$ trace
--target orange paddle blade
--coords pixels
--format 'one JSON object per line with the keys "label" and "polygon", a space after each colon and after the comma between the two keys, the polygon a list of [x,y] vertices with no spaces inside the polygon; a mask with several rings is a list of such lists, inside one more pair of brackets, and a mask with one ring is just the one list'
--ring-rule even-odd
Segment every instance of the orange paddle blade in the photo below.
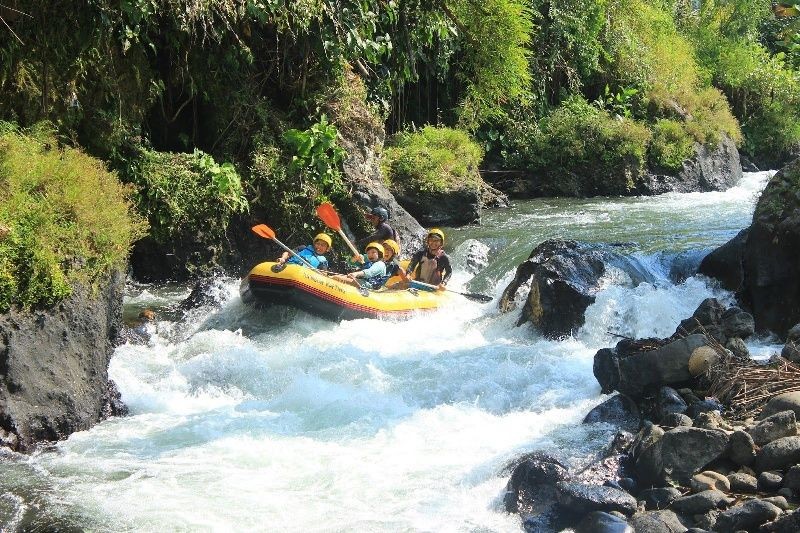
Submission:
{"label": "orange paddle blade", "polygon": [[341,231],[340,217],[331,203],[326,202],[326,203],[321,204],[317,207],[316,212],[319,217],[327,226],[336,231]]}
{"label": "orange paddle blade", "polygon": [[275,232],[268,226],[264,224],[260,224],[251,228],[253,232],[262,237],[268,239],[274,239],[276,236]]}

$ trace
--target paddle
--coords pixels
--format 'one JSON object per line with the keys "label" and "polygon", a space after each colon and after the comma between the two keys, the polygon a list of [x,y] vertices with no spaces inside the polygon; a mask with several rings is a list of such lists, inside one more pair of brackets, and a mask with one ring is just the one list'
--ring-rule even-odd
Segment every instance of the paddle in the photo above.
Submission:
{"label": "paddle", "polygon": [[301,256],[277,239],[275,232],[268,226],[264,224],[260,224],[251,228],[253,232],[263,238],[272,240],[292,255],[297,258],[310,268],[316,271],[323,272],[314,267]]}
{"label": "paddle", "polygon": [[[458,294],[463,296],[469,299],[482,302],[489,302],[493,299],[491,296],[475,293],[468,293],[462,292],[452,289],[445,287],[444,290]],[[422,282],[415,280],[409,280],[410,286],[417,285],[427,287],[438,291],[438,286]]]}
{"label": "paddle", "polygon": [[361,255],[342,230],[341,225],[340,218],[334,207],[331,203],[326,202],[321,204],[317,207],[316,212],[320,219],[330,228],[338,232],[355,256]]}

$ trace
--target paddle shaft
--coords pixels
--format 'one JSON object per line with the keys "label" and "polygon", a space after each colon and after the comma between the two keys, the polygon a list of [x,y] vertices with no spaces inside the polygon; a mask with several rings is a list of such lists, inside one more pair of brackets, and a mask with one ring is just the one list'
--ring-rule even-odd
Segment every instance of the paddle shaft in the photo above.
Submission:
{"label": "paddle shaft", "polygon": [[314,267],[307,261],[293,250],[288,247],[275,237],[272,237],[272,240],[276,242],[280,246],[292,255],[297,258],[304,263],[304,265],[316,271],[323,272],[318,269]]}
{"label": "paddle shaft", "polygon": [[[483,302],[487,302],[492,300],[491,296],[474,293],[466,293],[445,287],[444,290],[458,294],[470,299],[478,300]],[[412,280],[411,283],[438,290],[439,286],[422,282],[417,280]]]}

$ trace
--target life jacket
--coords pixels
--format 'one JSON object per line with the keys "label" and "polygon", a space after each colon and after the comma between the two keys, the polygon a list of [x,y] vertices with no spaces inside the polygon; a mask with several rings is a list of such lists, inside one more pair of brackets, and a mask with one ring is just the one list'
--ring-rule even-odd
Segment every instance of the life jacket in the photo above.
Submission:
{"label": "life jacket", "polygon": [[[376,275],[369,278],[364,277],[358,278],[359,284],[363,287],[370,289],[376,290],[383,286],[387,278],[383,275]],[[373,262],[366,260],[363,266],[363,270],[367,269],[379,262]]]}
{"label": "life jacket", "polygon": [[420,260],[417,270],[417,280],[426,283],[437,285],[441,283],[442,278],[437,259],[443,255],[444,255],[444,250],[440,248],[433,257],[429,257],[428,252],[425,252]]}
{"label": "life jacket", "polygon": [[[320,269],[328,268],[328,261],[324,255],[317,255],[313,247],[314,246],[307,246],[296,252],[296,253],[308,262],[312,267]],[[295,256],[293,256],[287,260],[287,263],[302,265],[305,264]]]}
{"label": "life jacket", "polygon": [[396,274],[400,270],[400,266],[395,259],[393,259],[386,263],[386,274],[380,277],[380,283],[378,287],[384,286],[388,280]]}

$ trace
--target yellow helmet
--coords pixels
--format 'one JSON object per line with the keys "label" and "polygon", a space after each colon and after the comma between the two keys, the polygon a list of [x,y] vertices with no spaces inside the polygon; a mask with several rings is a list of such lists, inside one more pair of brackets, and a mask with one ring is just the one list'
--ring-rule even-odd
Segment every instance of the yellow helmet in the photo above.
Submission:
{"label": "yellow helmet", "polygon": [[432,235],[439,237],[441,240],[444,246],[445,238],[443,231],[437,228],[433,228],[428,231],[426,238]]}
{"label": "yellow helmet", "polygon": [[376,249],[379,253],[380,256],[383,257],[383,245],[377,242],[371,242],[365,246],[365,252],[372,248]]}
{"label": "yellow helmet", "polygon": [[328,248],[331,248],[332,244],[332,238],[328,235],[324,233],[319,233],[314,237],[314,241],[320,240],[321,241],[325,242],[328,246]]}
{"label": "yellow helmet", "polygon": [[388,247],[393,251],[394,255],[399,255],[400,253],[400,246],[395,240],[389,239],[383,241],[383,246]]}

